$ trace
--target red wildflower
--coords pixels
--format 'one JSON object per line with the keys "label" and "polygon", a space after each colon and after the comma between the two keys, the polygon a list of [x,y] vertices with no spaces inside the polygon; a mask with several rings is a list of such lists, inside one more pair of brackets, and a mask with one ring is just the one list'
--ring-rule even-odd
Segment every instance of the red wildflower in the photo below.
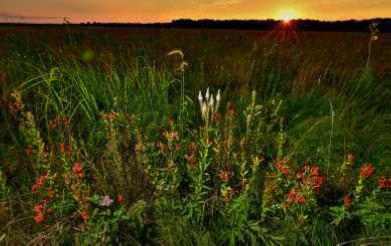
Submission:
{"label": "red wildflower", "polygon": [[192,150],[195,151],[197,150],[197,148],[196,144],[192,143],[194,144],[187,144],[186,146],[187,148]]}
{"label": "red wildflower", "polygon": [[25,148],[24,150],[25,154],[29,155],[30,154],[31,154],[33,150],[31,149],[33,148]]}
{"label": "red wildflower", "polygon": [[90,216],[89,212],[86,210],[82,212],[81,211],[80,215],[83,220],[88,220]]}
{"label": "red wildflower", "polygon": [[160,141],[157,141],[156,143],[156,147],[161,150],[163,151],[168,147]]}
{"label": "red wildflower", "polygon": [[122,203],[125,201],[125,197],[121,195],[118,195],[117,198],[117,202],[121,204]]}
{"label": "red wildflower", "polygon": [[54,209],[49,209],[46,211],[49,215],[50,214],[54,213]]}
{"label": "red wildflower", "polygon": [[287,174],[289,173],[289,167],[282,164],[278,158],[275,158],[275,159],[277,166],[278,171],[286,175]]}
{"label": "red wildflower", "polygon": [[229,202],[231,199],[233,195],[237,193],[237,190],[234,188],[229,187],[226,192],[225,195],[226,202]]}
{"label": "red wildflower", "polygon": [[177,144],[176,149],[177,153],[178,152],[182,149],[181,148],[180,144]]}
{"label": "red wildflower", "polygon": [[59,147],[61,153],[64,153],[65,151],[65,145],[64,144],[60,144]]}
{"label": "red wildflower", "polygon": [[363,165],[361,166],[360,171],[360,177],[363,178],[368,178],[372,175],[374,171],[374,167],[369,163],[370,164]]}
{"label": "red wildflower", "polygon": [[381,189],[386,189],[388,186],[388,180],[384,177],[379,177],[378,180],[378,187]]}
{"label": "red wildflower", "polygon": [[346,208],[350,208],[352,204],[352,200],[350,196],[346,196],[344,199],[344,205]]}
{"label": "red wildflower", "polygon": [[178,140],[178,133],[176,131],[172,133],[172,139],[174,140]]}
{"label": "red wildflower", "polygon": [[38,214],[37,212],[34,218],[35,223],[39,224],[40,223],[44,221],[44,214],[42,212],[38,212]]}
{"label": "red wildflower", "polygon": [[286,199],[291,203],[296,203],[305,204],[305,200],[303,195],[301,191],[296,189],[292,189],[286,196]]}
{"label": "red wildflower", "polygon": [[42,176],[36,180],[36,185],[38,186],[42,186],[44,183],[46,179],[46,176]]}
{"label": "red wildflower", "polygon": [[196,165],[196,156],[194,151],[188,154],[189,161],[191,166],[195,167]]}
{"label": "red wildflower", "polygon": [[347,157],[349,163],[353,163],[355,159],[354,152],[353,154],[352,152],[348,154]]}
{"label": "red wildflower", "polygon": [[33,209],[33,210],[35,213],[39,213],[43,211],[43,205],[41,204],[36,204]]}
{"label": "red wildflower", "polygon": [[83,168],[80,162],[75,162],[72,168],[73,173],[81,178],[82,176],[83,178]]}
{"label": "red wildflower", "polygon": [[72,145],[66,145],[65,147],[65,151],[68,156],[71,156],[72,152]]}
{"label": "red wildflower", "polygon": [[36,184],[33,184],[32,187],[32,189],[31,189],[33,193],[41,193],[41,191],[39,189],[40,186]]}
{"label": "red wildflower", "polygon": [[229,182],[230,178],[229,173],[226,171],[221,171],[219,174],[220,179],[225,182]]}
{"label": "red wildflower", "polygon": [[320,189],[323,183],[323,177],[317,176],[313,176],[312,179],[312,183],[314,188],[317,193],[321,192],[320,191]]}

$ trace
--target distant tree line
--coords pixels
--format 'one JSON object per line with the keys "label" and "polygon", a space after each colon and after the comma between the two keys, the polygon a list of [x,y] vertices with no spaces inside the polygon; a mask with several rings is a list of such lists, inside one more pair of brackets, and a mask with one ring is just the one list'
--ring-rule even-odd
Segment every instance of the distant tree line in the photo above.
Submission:
{"label": "distant tree line", "polygon": [[[69,25],[71,26],[88,27],[127,28],[131,27],[138,28],[188,28],[211,29],[229,29],[252,30],[283,30],[281,21],[272,19],[262,20],[222,20],[204,19],[200,20],[182,19],[178,19],[168,23],[150,23],[146,24],[142,23],[107,23],[91,22],[75,24],[69,23],[69,22],[61,24],[32,24],[26,23],[22,24],[18,23],[0,23],[0,25],[35,26],[49,27]],[[368,32],[368,27],[371,22],[378,22],[379,24],[380,32],[391,32],[391,18],[376,18],[378,19],[358,20],[328,21],[313,20],[307,19],[292,20],[290,26],[296,30],[311,31],[330,31],[353,32]]]}

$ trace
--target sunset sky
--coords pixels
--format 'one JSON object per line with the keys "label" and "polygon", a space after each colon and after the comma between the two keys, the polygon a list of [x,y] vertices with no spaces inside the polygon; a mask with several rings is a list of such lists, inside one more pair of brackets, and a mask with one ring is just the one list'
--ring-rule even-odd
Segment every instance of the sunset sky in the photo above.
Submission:
{"label": "sunset sky", "polygon": [[85,22],[89,21],[110,22],[163,22],[181,18],[201,19],[205,18],[220,19],[264,19],[271,18],[280,19],[287,15],[293,18],[305,18],[329,20],[344,19],[362,19],[378,17],[391,17],[391,0],[136,0],[13,0],[0,0],[0,22],[61,22],[65,16],[72,22]]}

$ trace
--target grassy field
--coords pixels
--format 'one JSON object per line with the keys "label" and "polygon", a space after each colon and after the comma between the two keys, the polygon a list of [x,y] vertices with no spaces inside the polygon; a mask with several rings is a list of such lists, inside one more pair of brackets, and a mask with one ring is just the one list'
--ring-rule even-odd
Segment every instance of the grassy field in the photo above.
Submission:
{"label": "grassy field", "polygon": [[222,30],[138,29],[18,28],[2,26],[0,33],[0,245],[320,245],[390,245],[391,225],[391,124],[390,75],[391,59],[391,34],[363,33],[299,32],[291,30],[267,32]]}

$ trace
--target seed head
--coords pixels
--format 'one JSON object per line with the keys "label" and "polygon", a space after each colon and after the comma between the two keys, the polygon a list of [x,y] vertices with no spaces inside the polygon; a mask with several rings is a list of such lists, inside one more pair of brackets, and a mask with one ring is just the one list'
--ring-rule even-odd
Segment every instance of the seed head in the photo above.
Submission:
{"label": "seed head", "polygon": [[221,100],[220,89],[218,89],[218,92],[216,98],[217,103],[219,103]]}
{"label": "seed head", "polygon": [[212,93],[209,103],[210,108],[213,108],[214,102],[214,98]]}
{"label": "seed head", "polygon": [[205,118],[207,110],[207,106],[205,102],[202,104],[202,116]]}

